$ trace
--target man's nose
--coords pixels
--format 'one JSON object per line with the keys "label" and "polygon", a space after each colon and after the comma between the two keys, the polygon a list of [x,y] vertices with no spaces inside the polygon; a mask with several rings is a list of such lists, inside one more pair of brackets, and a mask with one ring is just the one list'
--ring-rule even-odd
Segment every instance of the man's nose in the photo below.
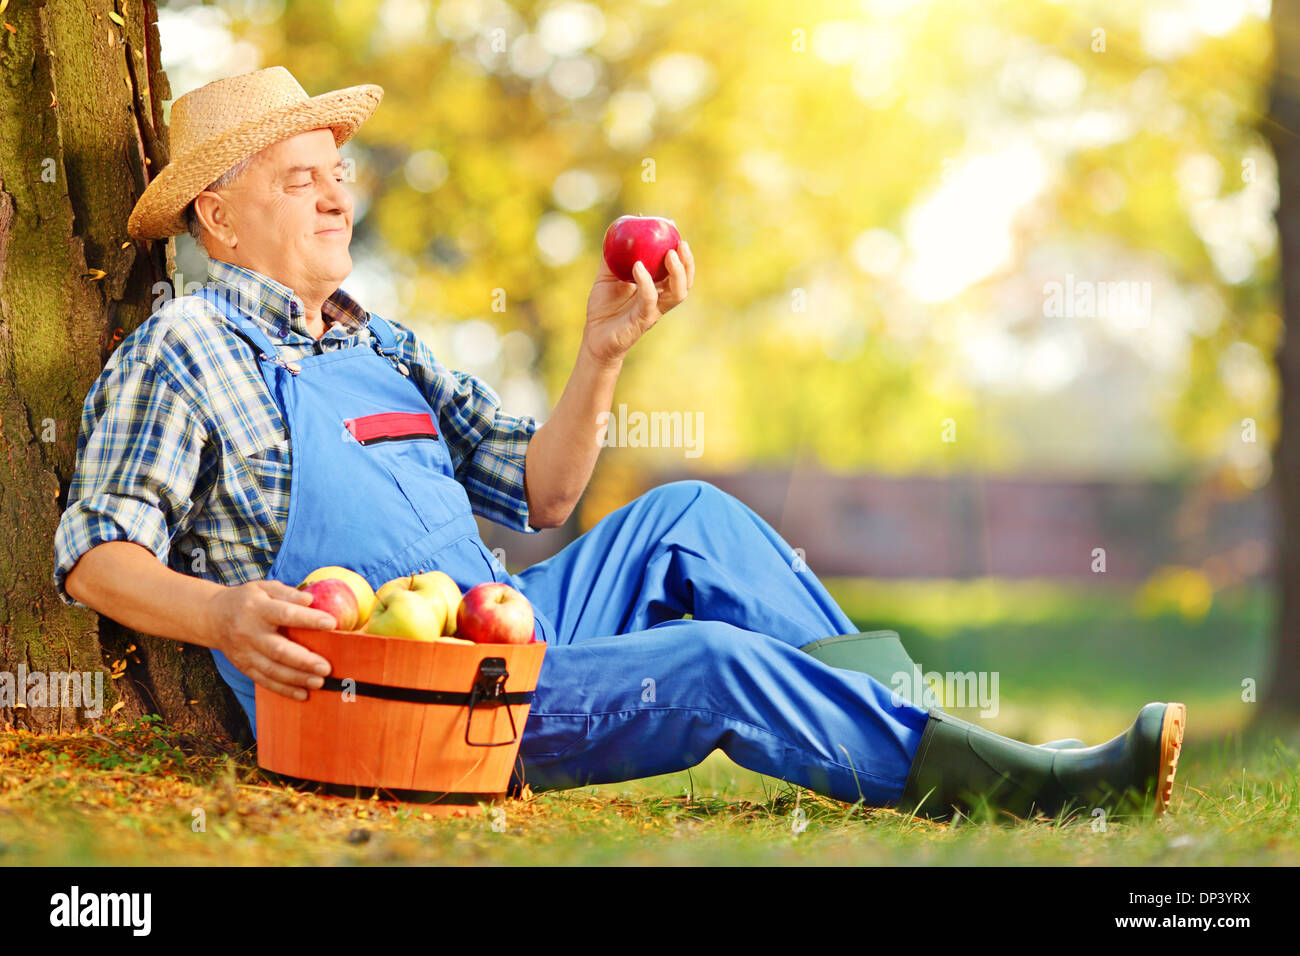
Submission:
{"label": "man's nose", "polygon": [[322,200],[327,210],[347,213],[351,211],[353,204],[351,195],[344,183],[336,180],[331,176],[328,180],[327,187],[322,193]]}

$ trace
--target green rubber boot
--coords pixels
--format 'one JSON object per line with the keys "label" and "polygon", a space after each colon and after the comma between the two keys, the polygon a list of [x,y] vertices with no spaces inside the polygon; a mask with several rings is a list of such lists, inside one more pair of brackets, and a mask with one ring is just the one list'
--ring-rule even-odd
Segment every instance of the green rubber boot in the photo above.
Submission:
{"label": "green rubber boot", "polygon": [[917,686],[920,682],[913,677],[920,671],[902,644],[897,633],[891,630],[876,631],[838,635],[814,641],[801,647],[804,652],[830,666],[865,673],[896,692],[902,698],[922,708],[929,706],[922,700],[924,688]]}
{"label": "green rubber boot", "polygon": [[1005,738],[932,707],[902,795],[894,809],[935,819],[947,819],[957,810],[968,817],[982,808],[1023,818],[1039,813],[1053,815],[1072,806],[1101,807],[1110,811],[1147,808],[1154,796],[1154,815],[1161,816],[1170,801],[1186,718],[1186,707],[1180,703],[1149,703],[1126,732],[1099,746],[1067,749],[1048,749]]}

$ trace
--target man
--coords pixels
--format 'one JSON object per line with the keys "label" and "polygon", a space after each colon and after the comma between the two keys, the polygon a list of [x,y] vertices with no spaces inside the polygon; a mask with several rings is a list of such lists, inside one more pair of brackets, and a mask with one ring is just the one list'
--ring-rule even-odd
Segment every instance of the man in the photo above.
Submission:
{"label": "man", "polygon": [[797,567],[791,547],[747,506],[703,481],[673,482],[628,503],[549,560],[510,576],[478,538],[474,513],[527,533],[563,523],[589,481],[623,358],[634,343],[686,297],[695,273],[689,245],[668,256],[669,277],[656,285],[640,263],[633,283],[621,282],[603,264],[588,300],[586,323],[570,380],[546,423],[503,415],[492,389],[469,375],[448,370],[407,328],[365,310],[338,286],[351,270],[352,200],[341,182],[339,148],[377,106],[383,91],[368,84],[309,98],[287,70],[277,67],[210,83],[176,100],[171,117],[172,162],[151,182],[130,217],[131,235],[155,240],[192,228],[212,260],[203,293],[167,303],[121,343],[87,397],[69,503],[56,536],[55,585],[62,599],[93,608],[137,630],[208,647],[255,727],[253,684],[301,699],[321,685],[331,663],[283,636],[279,627],[333,627],[293,585],[317,566],[345,564],[376,585],[395,576],[437,567],[465,588],[486,580],[508,581],[529,598],[548,649],[520,749],[522,775],[535,790],[632,779],[688,768],[719,748],[739,764],[839,799],[945,816],[981,802],[1019,815],[1143,794],[1157,781],[1155,810],[1168,802],[1182,735],[1183,705],[1148,704],[1128,733],[1098,747],[1061,750],[1015,742],[901,699],[869,675],[827,666],[799,648],[855,629],[815,576]]}

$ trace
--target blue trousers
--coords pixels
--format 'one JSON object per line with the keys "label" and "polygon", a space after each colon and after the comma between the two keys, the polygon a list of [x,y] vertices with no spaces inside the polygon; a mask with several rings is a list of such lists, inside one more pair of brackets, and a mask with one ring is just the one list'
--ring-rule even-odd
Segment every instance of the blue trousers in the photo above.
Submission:
{"label": "blue trousers", "polygon": [[814,640],[857,630],[812,572],[795,559],[793,549],[745,503],[705,481],[685,480],[659,486],[612,513],[556,555],[511,577],[513,582],[554,624],[522,742],[516,777],[536,791],[623,781],[687,769],[718,748],[739,766],[794,783],[839,800],[885,806],[900,797],[928,715],[868,675],[829,667],[798,648]]}

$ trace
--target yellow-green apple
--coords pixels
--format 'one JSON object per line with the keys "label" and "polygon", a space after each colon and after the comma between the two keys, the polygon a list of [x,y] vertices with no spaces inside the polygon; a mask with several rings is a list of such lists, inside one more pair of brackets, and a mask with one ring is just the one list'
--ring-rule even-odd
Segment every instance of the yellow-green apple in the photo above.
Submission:
{"label": "yellow-green apple", "polygon": [[477,643],[524,644],[531,642],[534,634],[534,611],[525,596],[509,585],[501,582],[485,582],[472,587],[462,598],[458,614],[457,631],[460,637],[470,639]]}
{"label": "yellow-green apple", "polygon": [[337,628],[341,630],[355,630],[359,625],[359,609],[355,593],[345,582],[337,578],[327,578],[300,585],[299,589],[312,595],[311,607],[326,611],[334,617]]}
{"label": "yellow-green apple", "polygon": [[461,596],[460,588],[449,575],[441,571],[432,571],[412,574],[390,580],[380,587],[375,597],[380,598],[396,590],[410,590],[427,597],[437,595],[441,597],[445,606],[445,634],[454,635],[456,628],[456,617]]}
{"label": "yellow-green apple", "polygon": [[433,571],[417,576],[417,591],[421,579],[426,579],[429,584],[440,589],[446,606],[446,623],[444,627],[444,636],[454,636],[456,632],[457,618],[462,595],[459,587],[451,577],[442,571]]}
{"label": "yellow-green apple", "polygon": [[374,607],[376,596],[368,581],[355,571],[341,566],[326,566],[313,571],[303,579],[299,586],[308,585],[320,580],[335,579],[343,581],[354,593],[358,609],[358,620],[355,626],[359,627],[367,621]]}
{"label": "yellow-green apple", "polygon": [[608,227],[603,244],[604,258],[612,272],[624,282],[635,282],[633,269],[636,261],[640,260],[648,270],[654,283],[668,276],[666,256],[669,251],[678,248],[681,236],[672,220],[656,217],[621,216]]}
{"label": "yellow-green apple", "polygon": [[441,636],[446,610],[440,594],[422,595],[408,589],[396,589],[381,596],[377,596],[376,607],[365,627],[366,633],[394,637],[431,641]]}

